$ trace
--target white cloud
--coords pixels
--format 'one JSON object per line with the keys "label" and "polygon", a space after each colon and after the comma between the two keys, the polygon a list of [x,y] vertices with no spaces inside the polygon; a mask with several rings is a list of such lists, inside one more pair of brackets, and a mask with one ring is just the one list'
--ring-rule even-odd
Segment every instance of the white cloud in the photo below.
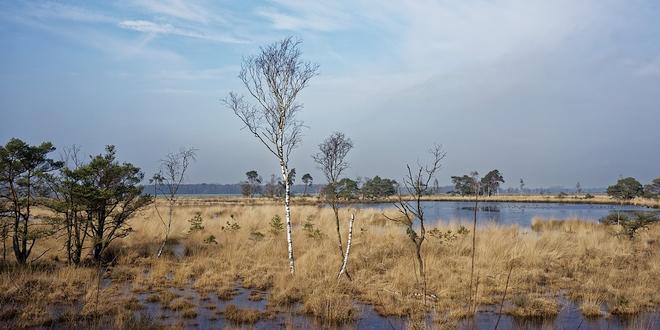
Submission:
{"label": "white cloud", "polygon": [[170,24],[157,23],[149,21],[141,20],[126,20],[119,23],[119,26],[123,28],[141,32],[150,33],[170,34],[176,32],[175,28]]}

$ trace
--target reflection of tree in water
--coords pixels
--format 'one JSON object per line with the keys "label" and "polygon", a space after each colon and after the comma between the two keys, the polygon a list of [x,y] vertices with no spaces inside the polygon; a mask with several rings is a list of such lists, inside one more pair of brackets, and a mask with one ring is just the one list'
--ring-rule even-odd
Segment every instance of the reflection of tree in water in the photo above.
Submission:
{"label": "reflection of tree in water", "polygon": [[[502,210],[497,206],[481,206],[477,209],[480,211],[485,212],[499,212]],[[458,209],[462,210],[469,211],[474,211],[474,206],[465,206]]]}

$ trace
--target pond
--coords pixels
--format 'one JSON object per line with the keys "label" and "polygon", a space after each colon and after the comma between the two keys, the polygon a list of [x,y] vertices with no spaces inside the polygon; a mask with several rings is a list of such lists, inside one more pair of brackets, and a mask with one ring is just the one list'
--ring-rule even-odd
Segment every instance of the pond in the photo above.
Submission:
{"label": "pond", "polygon": [[[577,218],[589,221],[596,221],[612,212],[619,212],[650,211],[655,210],[644,207],[629,205],[583,204],[559,203],[527,203],[505,202],[479,202],[478,207],[478,213],[477,220],[479,224],[487,224],[491,223],[503,225],[517,225],[524,228],[530,227],[533,218],[537,217],[549,219],[564,219]],[[474,202],[438,201],[426,201],[422,203],[428,224],[441,223],[472,222],[474,211]],[[355,204],[356,208],[373,208],[384,209],[393,207],[392,203],[377,203],[375,204]]]}

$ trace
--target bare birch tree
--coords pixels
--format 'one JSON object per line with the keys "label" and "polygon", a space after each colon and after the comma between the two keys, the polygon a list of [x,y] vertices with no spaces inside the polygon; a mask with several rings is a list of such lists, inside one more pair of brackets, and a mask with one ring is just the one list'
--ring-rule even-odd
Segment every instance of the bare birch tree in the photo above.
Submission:
{"label": "bare birch tree", "polygon": [[[353,147],[352,140],[340,132],[334,132],[319,145],[319,152],[312,156],[318,167],[325,176],[328,183],[326,187],[323,188],[322,195],[326,201],[331,207],[334,213],[335,218],[339,252],[342,259],[342,268],[345,257],[341,232],[338,200],[339,200],[338,182],[342,174],[349,166],[346,157]],[[344,271],[350,280],[350,274],[345,270]]]}
{"label": "bare birch tree", "polygon": [[262,47],[258,56],[244,58],[239,76],[248,92],[252,96],[254,103],[247,102],[244,97],[232,92],[228,96],[224,101],[225,105],[230,108],[246,127],[278,160],[285,189],[284,203],[287,232],[287,240],[289,267],[292,274],[296,271],[293,248],[290,203],[289,159],[292,151],[301,143],[303,124],[296,116],[304,106],[296,100],[299,94],[308,84],[311,78],[318,74],[318,65],[301,60],[302,53],[299,48],[301,41],[289,37],[278,42]]}
{"label": "bare birch tree", "polygon": [[177,192],[185,177],[188,168],[192,161],[196,161],[196,149],[192,148],[182,148],[179,152],[167,154],[165,158],[160,161],[160,167],[159,172],[154,175],[151,181],[154,185],[154,197],[157,197],[159,193],[163,195],[168,205],[168,212],[167,221],[164,220],[159,211],[157,203],[154,203],[154,207],[158,216],[162,223],[164,228],[164,239],[157,253],[157,257],[161,256],[164,249],[169,238],[173,216],[174,207],[177,201]]}
{"label": "bare birch tree", "polygon": [[410,198],[403,197],[400,191],[397,201],[393,203],[401,215],[398,217],[386,217],[390,220],[398,222],[406,226],[406,230],[409,237],[414,244],[415,248],[415,256],[417,260],[420,276],[423,280],[425,285],[426,280],[424,262],[421,254],[421,250],[426,234],[424,209],[422,203],[422,197],[429,194],[431,189],[430,184],[441,167],[441,161],[445,158],[446,154],[440,145],[434,145],[429,151],[431,158],[430,162],[426,164],[422,164],[418,162],[414,168],[406,164],[407,171],[402,184],[403,191],[410,195]]}

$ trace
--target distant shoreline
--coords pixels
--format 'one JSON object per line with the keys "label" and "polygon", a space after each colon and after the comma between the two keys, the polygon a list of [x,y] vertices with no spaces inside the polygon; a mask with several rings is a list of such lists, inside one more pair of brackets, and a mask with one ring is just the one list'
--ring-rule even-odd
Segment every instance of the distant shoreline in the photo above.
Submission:
{"label": "distant shoreline", "polygon": [[[562,197],[551,195],[495,195],[491,196],[479,196],[479,202],[537,203],[578,204],[632,205],[650,208],[660,209],[660,200],[655,199],[637,198],[631,200],[619,201],[605,195],[596,195],[591,198],[586,198],[585,195],[569,195]],[[198,195],[180,195],[179,203],[183,205],[216,204],[223,204],[260,205],[277,203],[281,200],[272,198],[259,196],[250,198],[241,196],[231,195],[220,195],[212,194],[206,195],[200,194]],[[453,202],[473,202],[476,197],[470,196],[428,195],[430,196],[424,196],[423,201]],[[387,198],[367,199],[359,199],[348,201],[342,200],[339,204],[374,204],[391,203],[397,201],[396,197],[391,197]],[[293,205],[320,205],[325,202],[317,196],[294,196],[291,201]],[[403,199],[411,200],[404,195]]]}

